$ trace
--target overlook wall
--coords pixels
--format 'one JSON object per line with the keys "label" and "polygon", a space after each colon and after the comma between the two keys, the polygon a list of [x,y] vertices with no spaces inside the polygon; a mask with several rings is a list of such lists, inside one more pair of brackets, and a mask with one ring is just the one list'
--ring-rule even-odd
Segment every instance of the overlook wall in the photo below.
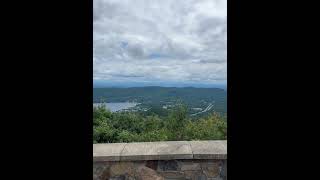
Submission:
{"label": "overlook wall", "polygon": [[93,144],[93,179],[97,180],[179,180],[187,179],[194,180],[227,180],[227,141],[166,141],[164,142],[153,142],[129,143]]}

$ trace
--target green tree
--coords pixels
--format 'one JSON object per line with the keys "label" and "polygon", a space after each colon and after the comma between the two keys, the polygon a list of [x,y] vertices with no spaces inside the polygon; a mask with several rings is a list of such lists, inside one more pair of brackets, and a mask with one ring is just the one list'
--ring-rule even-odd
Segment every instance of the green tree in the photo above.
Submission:
{"label": "green tree", "polygon": [[166,128],[170,131],[169,134],[169,139],[172,140],[183,140],[184,136],[184,134],[183,132],[185,128],[185,126],[188,120],[187,119],[187,108],[185,105],[181,104],[177,104],[169,114],[168,120],[166,123]]}
{"label": "green tree", "polygon": [[121,131],[118,135],[118,141],[121,142],[135,142],[139,141],[139,136],[135,133],[125,130]]}
{"label": "green tree", "polygon": [[209,116],[210,117],[200,119],[196,121],[189,121],[186,126],[185,131],[185,139],[188,140],[219,140],[226,139],[227,137],[227,124],[225,120],[220,116],[217,114],[213,114]]}

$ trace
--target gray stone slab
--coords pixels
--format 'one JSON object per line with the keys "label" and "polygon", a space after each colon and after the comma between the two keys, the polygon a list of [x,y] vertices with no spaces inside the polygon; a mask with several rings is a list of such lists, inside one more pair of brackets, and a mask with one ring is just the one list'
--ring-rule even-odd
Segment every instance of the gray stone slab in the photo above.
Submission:
{"label": "gray stone slab", "polygon": [[121,161],[136,160],[162,160],[183,159],[191,159],[194,157],[193,156],[190,145],[188,141],[166,141],[164,142],[155,142],[133,143],[128,143],[125,147],[121,154]]}
{"label": "gray stone slab", "polygon": [[188,143],[190,143],[193,154],[193,158],[196,159],[227,159],[227,141],[191,141]]}
{"label": "gray stone slab", "polygon": [[95,162],[112,161],[128,161],[151,160],[163,160],[186,159],[227,159],[227,141],[166,141],[164,142],[152,142],[130,143],[119,143],[97,144],[93,144],[93,159]]}
{"label": "gray stone slab", "polygon": [[120,161],[120,158],[121,152],[124,148],[127,143],[108,143],[104,144],[93,144],[93,161]]}

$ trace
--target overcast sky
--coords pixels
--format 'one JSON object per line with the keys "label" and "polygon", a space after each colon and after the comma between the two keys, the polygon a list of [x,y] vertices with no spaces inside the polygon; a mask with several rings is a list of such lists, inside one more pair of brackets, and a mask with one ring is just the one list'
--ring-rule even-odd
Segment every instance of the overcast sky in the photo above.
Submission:
{"label": "overcast sky", "polygon": [[93,76],[94,80],[121,83],[149,83],[161,85],[167,83],[171,84],[188,83],[212,84],[219,83],[225,83],[227,78],[227,0],[93,0],[94,7],[93,12]]}

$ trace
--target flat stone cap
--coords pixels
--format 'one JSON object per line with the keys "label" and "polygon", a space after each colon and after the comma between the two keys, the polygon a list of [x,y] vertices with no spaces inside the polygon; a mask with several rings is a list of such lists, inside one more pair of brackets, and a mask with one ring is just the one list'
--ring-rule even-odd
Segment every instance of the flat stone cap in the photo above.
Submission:
{"label": "flat stone cap", "polygon": [[183,159],[227,159],[227,141],[221,140],[223,141],[172,141],[150,142],[123,143],[93,144],[93,161],[128,161],[151,160],[160,160]]}
{"label": "flat stone cap", "polygon": [[107,143],[105,144],[94,144],[93,147],[93,160],[96,161],[120,161],[120,159],[121,153],[127,143]]}
{"label": "flat stone cap", "polygon": [[193,157],[195,159],[227,159],[227,141],[190,141],[191,149],[192,147]]}

